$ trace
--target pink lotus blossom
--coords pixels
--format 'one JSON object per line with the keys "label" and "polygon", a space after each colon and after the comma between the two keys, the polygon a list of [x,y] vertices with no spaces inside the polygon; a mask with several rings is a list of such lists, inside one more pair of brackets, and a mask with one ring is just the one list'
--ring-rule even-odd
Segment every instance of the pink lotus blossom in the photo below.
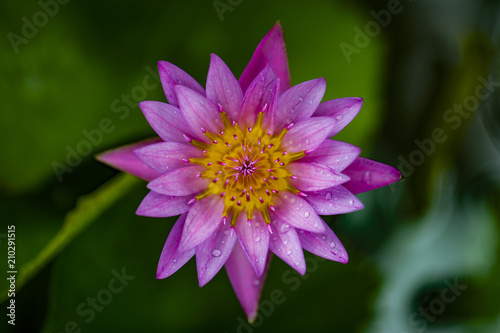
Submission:
{"label": "pink lotus blossom", "polygon": [[330,260],[347,263],[348,255],[338,238],[320,216],[346,213],[362,209],[363,205],[354,194],[385,186],[401,178],[400,172],[392,167],[359,156],[360,149],[350,144],[329,139],[341,130],[356,116],[362,105],[362,98],[342,98],[321,102],[327,85],[323,78],[311,80],[291,87],[282,27],[278,22],[262,41],[238,81],[218,55],[212,54],[205,90],[196,80],[171,63],[159,61],[159,72],[168,103],[145,101],[139,104],[146,118],[159,137],[106,152],[97,157],[100,161],[149,181],[147,187],[151,190],[137,209],[137,215],[156,217],[180,216],[169,234],[159,260],[157,279],[169,277],[195,255],[200,287],[209,282],[224,265],[237,296],[250,322],[256,317],[259,298],[272,252],[301,274],[305,274],[306,268],[303,249]]}

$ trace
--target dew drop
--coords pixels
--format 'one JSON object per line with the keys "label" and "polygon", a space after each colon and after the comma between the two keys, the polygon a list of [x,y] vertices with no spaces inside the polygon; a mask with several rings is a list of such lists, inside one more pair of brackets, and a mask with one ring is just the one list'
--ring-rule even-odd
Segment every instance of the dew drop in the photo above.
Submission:
{"label": "dew drop", "polygon": [[287,255],[290,255],[294,252],[292,250],[288,250],[287,253]]}
{"label": "dew drop", "polygon": [[287,245],[288,244],[288,240],[284,240],[286,241],[283,241],[283,245]]}
{"label": "dew drop", "polygon": [[217,249],[214,249],[212,252],[212,256],[215,257],[220,257],[221,253],[221,251]]}
{"label": "dew drop", "polygon": [[320,238],[322,238],[322,240],[326,240],[328,238],[324,235]]}
{"label": "dew drop", "polygon": [[275,235],[272,239],[274,240],[272,241],[277,241],[278,239],[277,235],[276,237]]}
{"label": "dew drop", "polygon": [[310,100],[309,98],[308,103],[312,105],[313,104],[313,100],[311,98]]}
{"label": "dew drop", "polygon": [[309,212],[305,212],[304,215],[305,218],[309,218],[310,217],[310,213]]}
{"label": "dew drop", "polygon": [[329,200],[333,197],[332,196],[331,192],[327,192],[325,196],[326,201],[327,200]]}
{"label": "dew drop", "polygon": [[343,115],[341,114],[337,115],[335,118],[338,120],[342,120],[343,119]]}
{"label": "dew drop", "polygon": [[289,231],[290,229],[290,225],[285,223],[284,225],[283,223],[280,229],[281,233],[285,233]]}
{"label": "dew drop", "polygon": [[351,200],[349,200],[348,205],[351,206],[355,203],[354,202],[351,198]]}
{"label": "dew drop", "polygon": [[255,285],[256,286],[260,284],[260,280],[256,279],[253,281],[254,286]]}
{"label": "dew drop", "polygon": [[296,202],[296,198],[295,197],[291,197],[289,201],[291,203],[289,204],[294,204]]}
{"label": "dew drop", "polygon": [[230,231],[228,230],[226,230],[222,233],[226,236],[228,236],[230,233]]}
{"label": "dew drop", "polygon": [[225,244],[225,241],[223,240],[222,239],[221,244]]}
{"label": "dew drop", "polygon": [[174,258],[173,257],[172,262],[176,263],[178,261],[176,260],[178,259]]}
{"label": "dew drop", "polygon": [[258,235],[255,239],[255,242],[259,242],[261,239],[260,235],[259,237]]}
{"label": "dew drop", "polygon": [[372,176],[370,171],[366,171],[363,176],[362,178],[363,180],[366,184],[370,184],[372,180]]}
{"label": "dew drop", "polygon": [[333,241],[329,244],[330,248],[335,248],[336,245],[335,242],[334,243]]}

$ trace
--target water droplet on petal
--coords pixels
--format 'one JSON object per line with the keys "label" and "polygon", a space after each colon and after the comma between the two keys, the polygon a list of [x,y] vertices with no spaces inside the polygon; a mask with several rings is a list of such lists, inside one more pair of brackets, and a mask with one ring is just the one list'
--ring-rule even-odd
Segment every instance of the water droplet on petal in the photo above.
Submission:
{"label": "water droplet on petal", "polygon": [[335,118],[338,120],[342,120],[343,119],[343,115],[341,114],[337,115]]}
{"label": "water droplet on petal", "polygon": [[261,239],[262,238],[258,236],[255,238],[255,242],[259,242]]}
{"label": "water droplet on petal", "polygon": [[253,284],[257,286],[258,285],[260,284],[260,280],[257,279],[253,281]]}
{"label": "water droplet on petal", "polygon": [[309,104],[313,104],[313,100],[311,99],[309,99],[308,102]]}
{"label": "water droplet on petal", "polygon": [[362,178],[363,180],[366,184],[370,184],[372,180],[372,178],[371,171],[366,171],[363,176]]}
{"label": "water droplet on petal", "polygon": [[219,257],[221,255],[221,251],[217,249],[214,249],[212,252],[212,256],[215,257]]}
{"label": "water droplet on petal", "polygon": [[290,255],[294,252],[292,250],[288,250],[287,253],[287,255]]}
{"label": "water droplet on petal", "polygon": [[351,198],[351,200],[349,200],[348,205],[351,206],[355,203],[354,202]]}
{"label": "water droplet on petal", "polygon": [[172,262],[176,263],[178,261],[176,260],[178,259],[174,258],[173,257]]}
{"label": "water droplet on petal", "polygon": [[334,248],[336,246],[335,241],[334,243],[333,241],[329,244],[330,248]]}
{"label": "water droplet on petal", "polygon": [[280,229],[281,233],[285,233],[289,231],[290,229],[290,225],[285,223],[283,224],[282,225]]}
{"label": "water droplet on petal", "polygon": [[332,196],[331,192],[327,192],[325,196],[326,201],[327,200],[329,200],[333,197]]}
{"label": "water droplet on petal", "polygon": [[222,233],[226,236],[228,236],[230,233],[230,231],[228,230],[226,230]]}
{"label": "water droplet on petal", "polygon": [[310,217],[310,213],[309,212],[305,212],[304,215],[305,218],[309,218]]}
{"label": "water droplet on petal", "polygon": [[324,235],[320,238],[322,238],[322,240],[326,240],[328,238]]}
{"label": "water droplet on petal", "polygon": [[288,240],[284,240],[286,241],[283,241],[283,245],[287,245],[288,244]]}
{"label": "water droplet on petal", "polygon": [[296,202],[296,198],[295,197],[291,197],[289,201],[291,203],[289,204],[294,204]]}

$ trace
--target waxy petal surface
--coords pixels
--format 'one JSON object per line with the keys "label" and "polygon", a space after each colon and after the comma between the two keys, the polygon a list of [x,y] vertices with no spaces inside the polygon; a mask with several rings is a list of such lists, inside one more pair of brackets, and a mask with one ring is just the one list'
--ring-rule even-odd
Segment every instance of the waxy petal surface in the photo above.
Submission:
{"label": "waxy petal surface", "polygon": [[171,196],[160,194],[153,191],[148,193],[139,206],[136,212],[137,215],[153,217],[166,217],[175,216],[183,213],[188,211],[192,207],[188,203],[191,199],[193,195],[183,196]]}
{"label": "waxy petal surface", "polygon": [[314,254],[324,258],[342,263],[348,263],[348,256],[344,247],[337,237],[324,221],[325,232],[321,233],[314,233],[302,230],[298,231],[299,238],[303,248],[308,251]]}
{"label": "waxy petal surface", "polygon": [[319,163],[325,165],[338,172],[342,171],[356,159],[360,153],[361,149],[353,145],[344,142],[333,140],[324,140],[318,147],[318,148],[301,159],[300,162]]}
{"label": "waxy petal surface", "polygon": [[246,214],[240,214],[235,229],[241,245],[254,269],[257,276],[261,276],[263,273],[266,266],[266,259],[269,248],[269,232],[266,227],[266,225],[261,216],[260,212],[256,211],[254,213],[254,218],[251,223],[247,223]]}
{"label": "waxy petal surface", "polygon": [[300,241],[296,230],[288,224],[275,216],[271,223],[271,228],[273,232],[270,236],[270,240],[269,247],[271,251],[302,275],[304,275],[306,271],[306,264]]}
{"label": "waxy petal surface", "polygon": [[359,157],[342,172],[349,177],[350,181],[343,184],[344,187],[354,194],[371,190],[388,185],[401,179],[402,177],[400,171],[393,167],[388,165],[365,158]]}
{"label": "waxy petal surface", "polygon": [[290,184],[302,191],[317,191],[332,187],[333,186],[339,185],[349,180],[349,177],[334,171],[328,167],[317,163],[308,163],[294,162],[289,165],[288,169],[296,179],[290,179]]}
{"label": "waxy petal surface", "polygon": [[282,145],[286,148],[287,152],[294,152],[305,151],[309,153],[315,150],[325,139],[329,138],[329,135],[332,129],[336,124],[335,118],[327,117],[313,117],[296,124],[288,131],[283,139]]}
{"label": "waxy petal surface", "polygon": [[147,186],[149,189],[161,194],[176,196],[182,196],[196,193],[205,189],[210,182],[209,180],[196,176],[205,170],[205,167],[194,165],[192,166],[187,166],[167,173],[151,181]]}
{"label": "waxy petal surface", "polygon": [[365,208],[362,203],[362,202],[343,186],[341,185],[319,191],[311,192],[307,192],[307,195],[306,199],[314,210],[320,215],[332,215],[348,213]]}
{"label": "waxy petal surface", "polygon": [[163,174],[188,165],[187,161],[191,158],[198,157],[203,157],[203,153],[197,148],[191,145],[177,142],[162,142],[154,144],[135,150],[134,152],[141,160],[159,172]]}
{"label": "waxy petal surface", "polygon": [[329,136],[331,137],[341,131],[345,126],[351,122],[353,118],[357,115],[361,108],[364,101],[360,98],[354,97],[348,98],[342,98],[331,100],[325,102],[320,104],[313,115],[313,116],[317,116],[322,117],[326,116],[335,118],[337,122],[336,126],[332,130]]}
{"label": "waxy petal surface", "polygon": [[170,105],[175,106],[179,106],[177,96],[175,92],[175,85],[182,85],[187,87],[205,96],[205,91],[201,85],[197,81],[184,71],[178,67],[168,62],[164,61],[159,61],[158,66],[160,77],[161,82],[167,99]]}
{"label": "waxy petal surface", "polygon": [[319,233],[324,231],[324,224],[322,219],[318,216],[313,208],[309,204],[309,203],[302,198],[292,193],[286,192],[280,192],[278,196],[276,197],[274,202],[275,208],[274,214],[280,219],[297,228]]}

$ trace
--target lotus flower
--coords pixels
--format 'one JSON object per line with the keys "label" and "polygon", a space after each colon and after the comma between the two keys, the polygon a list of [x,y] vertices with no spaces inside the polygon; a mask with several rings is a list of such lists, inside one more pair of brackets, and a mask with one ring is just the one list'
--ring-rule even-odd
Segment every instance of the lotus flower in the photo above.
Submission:
{"label": "lotus flower", "polygon": [[362,105],[362,98],[340,98],[321,103],[326,87],[325,79],[315,79],[291,87],[282,27],[278,22],[259,44],[250,62],[238,81],[219,56],[212,54],[205,89],[194,79],[175,65],[164,61],[159,61],[159,73],[168,104],[153,100],[138,103],[146,118],[159,137],[106,152],[97,157],[100,161],[148,181],[149,192],[136,211],[138,215],[157,217],[180,216],[169,234],[159,260],[157,279],[169,277],[195,255],[200,287],[209,282],[224,265],[237,296],[250,322],[256,318],[259,298],[272,252],[302,275],[306,270],[303,249],[330,260],[347,263],[348,255],[338,238],[320,216],[346,213],[361,209],[364,205],[353,195],[387,185],[401,178],[400,172],[392,167],[358,156],[361,149],[350,144],[329,139],[341,130],[356,116]]}

